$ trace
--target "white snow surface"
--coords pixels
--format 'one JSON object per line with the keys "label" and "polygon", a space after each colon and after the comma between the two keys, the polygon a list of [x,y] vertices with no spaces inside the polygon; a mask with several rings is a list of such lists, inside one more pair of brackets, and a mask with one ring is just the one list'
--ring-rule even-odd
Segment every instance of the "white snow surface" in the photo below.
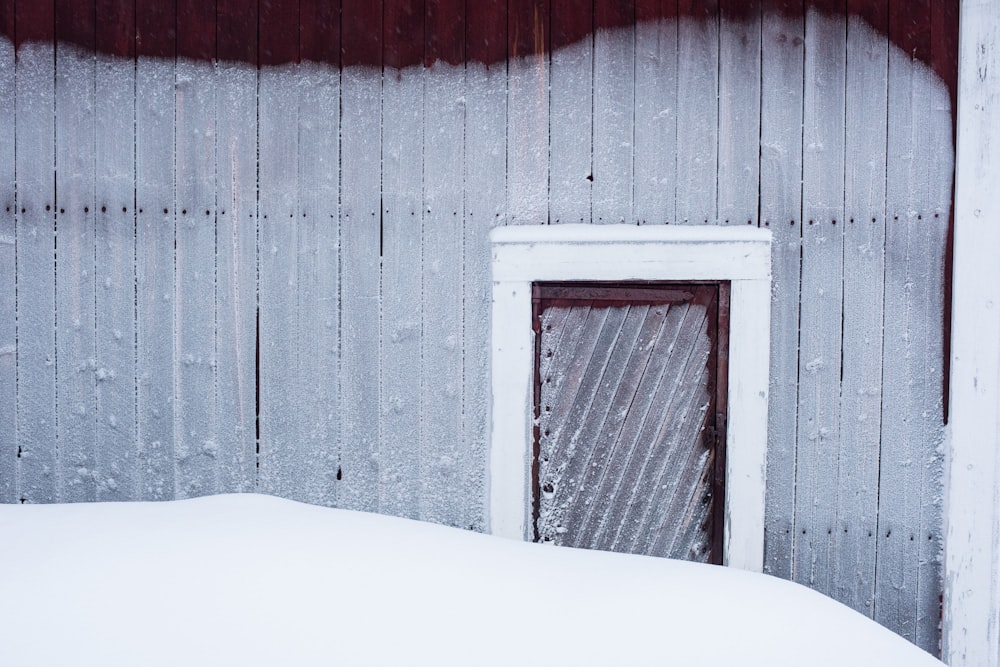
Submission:
{"label": "white snow surface", "polygon": [[267,496],[243,494],[158,503],[107,503],[60,505],[0,505],[0,664],[21,666],[210,665],[434,665],[561,665],[836,666],[922,667],[942,663],[851,609],[795,583],[733,569],[653,558],[531,544],[403,519],[312,506]]}

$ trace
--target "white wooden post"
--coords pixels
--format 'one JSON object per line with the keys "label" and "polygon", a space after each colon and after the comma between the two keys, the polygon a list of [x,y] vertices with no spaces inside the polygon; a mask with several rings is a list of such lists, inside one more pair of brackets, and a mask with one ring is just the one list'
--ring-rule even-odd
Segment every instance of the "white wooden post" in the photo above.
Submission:
{"label": "white wooden post", "polygon": [[945,536],[944,660],[953,667],[997,667],[1000,614],[1000,495],[1000,307],[1000,150],[994,150],[994,141],[1000,140],[1000,0],[962,0],[960,27],[951,370],[950,433],[945,486]]}

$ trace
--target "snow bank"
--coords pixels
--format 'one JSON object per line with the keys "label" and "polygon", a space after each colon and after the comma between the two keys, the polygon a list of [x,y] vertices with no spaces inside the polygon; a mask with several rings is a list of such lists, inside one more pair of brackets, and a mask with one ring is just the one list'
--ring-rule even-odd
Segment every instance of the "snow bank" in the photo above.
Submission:
{"label": "snow bank", "polygon": [[408,520],[316,507],[258,495],[230,495],[164,503],[0,506],[0,665],[177,665],[394,665],[557,665],[842,666],[941,666],[937,660],[850,609],[796,584],[731,569],[650,558],[528,544]]}

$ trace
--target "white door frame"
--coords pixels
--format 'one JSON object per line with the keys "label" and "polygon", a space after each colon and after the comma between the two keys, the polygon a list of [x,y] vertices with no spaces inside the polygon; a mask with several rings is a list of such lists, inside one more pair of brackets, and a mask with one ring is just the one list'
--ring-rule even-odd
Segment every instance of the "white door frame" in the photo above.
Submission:
{"label": "white door frame", "polygon": [[702,280],[731,282],[725,517],[723,544],[723,563],[748,570],[763,570],[765,481],[770,321],[771,235],[767,229],[722,226],[540,225],[495,228],[491,233],[493,284],[492,335],[492,422],[489,464],[489,516],[491,533],[525,540],[530,489],[528,484],[532,443],[532,388],[534,343],[531,319],[531,288],[534,281],[679,281]]}

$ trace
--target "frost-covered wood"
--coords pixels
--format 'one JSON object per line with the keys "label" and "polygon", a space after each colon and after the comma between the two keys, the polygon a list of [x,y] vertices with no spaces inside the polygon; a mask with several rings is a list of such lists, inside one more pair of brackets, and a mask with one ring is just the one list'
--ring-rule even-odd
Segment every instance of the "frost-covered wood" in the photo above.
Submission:
{"label": "frost-covered wood", "polygon": [[795,477],[798,388],[798,350],[800,305],[802,132],[803,106],[802,98],[804,23],[803,17],[782,19],[778,13],[789,10],[794,2],[783,0],[765,0],[762,28],[760,175],[760,213],[763,226],[772,230],[772,302],[769,406],[765,572],[790,579],[795,505]]}
{"label": "frost-covered wood", "polygon": [[249,10],[236,0],[219,0],[218,60],[216,64],[215,100],[216,106],[216,290],[217,454],[219,462],[219,491],[247,491],[256,488],[256,442],[257,438],[256,373],[258,235],[257,186],[257,108],[245,102],[257,94],[257,67],[241,61],[257,54],[255,7]]}
{"label": "frost-covered wood", "polygon": [[[421,426],[422,258],[421,237],[426,210],[423,204],[424,94],[419,67],[404,67],[386,77],[382,83],[383,114],[396,120],[382,127],[382,272],[381,276],[380,363],[381,367],[379,453],[379,508],[387,513],[414,518],[420,517]],[[422,32],[425,18],[423,3],[407,0],[385,2],[386,22]],[[387,65],[393,66],[411,59],[422,59],[424,50],[415,48],[413,53],[403,53],[405,31],[388,32],[383,45]]]}
{"label": "frost-covered wood", "polygon": [[289,470],[285,473],[298,481],[300,497],[312,503],[330,505],[337,504],[338,440],[340,424],[338,405],[340,396],[339,375],[340,353],[338,335],[340,329],[339,276],[340,211],[338,197],[340,173],[339,156],[339,134],[340,78],[337,72],[318,64],[339,48],[339,41],[329,37],[339,33],[339,17],[329,4],[300,4],[300,62],[295,94],[299,100],[298,185],[299,189],[297,269],[298,299],[295,315],[298,319],[297,368],[299,386],[314,388],[305,397],[300,408],[300,440],[288,451]]}
{"label": "frost-covered wood", "polygon": [[141,40],[137,40],[135,129],[135,194],[138,210],[136,224],[136,348],[137,352],[136,385],[139,499],[154,500],[172,497],[177,493],[175,482],[175,422],[174,407],[177,361],[174,350],[175,336],[175,186],[174,182],[175,82],[174,60],[175,46],[172,36],[156,34],[151,28],[158,19],[155,13],[163,8],[143,5],[136,7],[136,24]]}
{"label": "frost-covered wood", "polygon": [[[500,224],[548,222],[727,223],[772,229],[774,262],[766,557],[769,572],[809,581],[933,649],[939,593],[941,385],[951,142],[946,3],[918,2],[888,16],[884,3],[826,3],[806,16],[800,2],[599,2],[585,10],[565,1],[408,3],[410,20],[392,3],[345,2],[339,14],[315,3],[263,3],[260,16],[233,0],[207,7],[105,0],[81,4],[60,1],[59,8],[94,8],[97,53],[77,34],[53,44],[29,39],[18,48],[0,40],[0,156],[0,184],[0,308],[0,396],[0,499],[10,502],[65,498],[151,499],[221,490],[264,489],[312,502],[415,516],[481,529],[486,526],[490,308],[489,229]],[[56,20],[47,3],[18,3],[20,36]],[[688,262],[712,260],[695,250]],[[166,20],[179,34],[155,29]]]}
{"label": "frost-covered wood", "polygon": [[885,124],[866,122],[871,118],[881,118],[886,114],[888,45],[878,32],[888,26],[888,7],[855,1],[851,6],[858,14],[848,17],[847,34],[846,87],[855,93],[846,97],[845,124],[855,130],[846,134],[845,154],[858,157],[845,165],[843,344],[840,413],[840,443],[837,542],[833,565],[837,599],[871,617],[874,613],[874,594],[881,411],[883,302],[885,218]]}
{"label": "frost-covered wood", "polygon": [[[491,297],[490,249],[489,238],[490,229],[506,221],[506,67],[501,64],[488,67],[480,63],[502,60],[507,48],[506,41],[495,38],[507,21],[502,9],[494,3],[467,3],[466,29],[466,52],[468,58],[480,60],[466,64],[465,99],[464,203],[465,217],[463,233],[464,283],[463,319],[464,393],[462,443],[465,449],[462,462],[463,474],[460,491],[466,498],[485,498],[487,470],[482,462],[486,460],[490,426],[489,345],[491,324],[488,315]],[[465,503],[462,527],[481,530],[486,524],[486,508],[484,503]]]}
{"label": "frost-covered wood", "polygon": [[882,440],[880,472],[875,617],[922,646],[937,646],[940,638],[940,586],[942,438],[944,366],[942,337],[924,322],[944,322],[944,267],[953,159],[948,92],[916,58],[930,55],[931,37],[929,22],[930,0],[906,4],[904,12],[891,16],[890,32],[905,34],[907,51],[892,49],[889,55],[887,151],[887,210],[883,360]]}
{"label": "frost-covered wood", "polygon": [[[175,253],[176,287],[175,311],[176,317],[175,350],[177,361],[175,408],[176,429],[177,492],[180,498],[218,492],[218,452],[216,402],[216,342],[217,318],[215,306],[216,276],[217,185],[216,180],[216,89],[213,63],[209,60],[180,59],[176,64],[174,92],[176,108],[175,119],[176,208],[180,209],[176,219]],[[215,9],[196,0],[182,0],[178,5],[178,38],[184,51],[211,54],[216,52]]]}
{"label": "frost-covered wood", "polygon": [[[11,503],[18,501],[18,462],[16,421],[17,411],[17,339],[16,300],[17,296],[15,171],[15,99],[9,95],[0,95],[0,313],[6,314],[0,320],[0,502]],[[7,91],[15,90],[15,52],[13,42],[0,38],[0,89]],[[0,13],[0,19],[8,29],[14,22],[13,6],[5,5]]]}
{"label": "frost-covered wood", "polygon": [[714,447],[704,429],[715,424],[712,341],[717,314],[716,287],[687,285],[670,294],[650,294],[648,302],[640,296],[629,297],[634,302],[604,301],[541,295],[538,317],[539,441],[536,533],[542,541],[581,547],[672,557],[706,562],[710,558],[715,530],[711,512],[720,499],[709,500],[714,476]]}
{"label": "frost-covered wood", "polygon": [[[719,33],[719,103],[718,222],[722,224],[741,224],[754,226],[758,224],[758,192],[760,160],[760,124],[761,18],[758,0],[723,0],[720,4],[720,15],[728,28]],[[746,13],[746,18],[739,18],[740,11]]]}
{"label": "frost-covered wood", "polygon": [[[16,460],[6,464],[18,466],[18,502],[56,502],[61,480],[58,475],[56,379],[57,375],[55,291],[56,256],[54,171],[55,159],[54,110],[54,44],[36,43],[23,44],[17,53],[15,97],[15,170],[18,185],[15,205],[16,221],[17,347]],[[36,3],[17,5],[16,20],[25,28],[53,22],[53,0],[43,0]]]}
{"label": "frost-covered wood", "polygon": [[639,224],[676,222],[677,154],[677,130],[678,20],[647,20],[651,17],[658,16],[663,9],[656,0],[638,0],[636,4],[634,111],[635,135],[633,155],[634,165],[634,195],[633,206],[636,220]]}
{"label": "frost-covered wood", "polygon": [[591,195],[593,180],[593,137],[591,133],[594,117],[594,65],[595,49],[592,39],[573,39],[588,32],[593,22],[594,6],[567,0],[551,0],[551,27],[553,41],[568,44],[563,48],[557,49],[550,55],[549,116],[557,121],[549,124],[549,160],[550,170],[549,219],[551,223],[581,223],[591,221]]}
{"label": "frost-covered wood", "polygon": [[598,30],[593,39],[593,148],[592,169],[593,191],[593,221],[597,223],[614,223],[633,222],[633,167],[635,59],[634,4],[631,0],[597,0],[594,5],[595,20],[598,25],[622,25],[618,30]]}
{"label": "frost-covered wood", "polygon": [[462,196],[464,149],[464,67],[458,64],[464,60],[464,3],[459,0],[437,0],[426,5],[425,79],[423,107],[423,199],[424,213],[420,245],[422,249],[422,311],[424,324],[421,334],[421,420],[419,481],[421,486],[420,516],[425,520],[455,525],[462,514],[459,508],[464,501],[454,493],[459,481],[459,464],[464,448],[457,436],[462,430],[463,377],[464,365],[460,349],[464,321],[462,287],[464,281],[463,244],[464,201]]}
{"label": "frost-covered wood", "polygon": [[[96,444],[93,471],[99,500],[119,500],[137,497],[139,476],[136,431],[136,293],[135,81],[135,69],[122,67],[122,59],[99,52],[96,57],[95,88],[95,148],[94,153],[96,230],[95,235],[96,333],[96,367],[105,369],[97,384]],[[117,45],[128,44],[126,52],[134,54],[134,5],[120,0],[98,0],[97,10],[102,19],[96,23],[96,46],[105,51],[113,51]]]}
{"label": "frost-covered wood", "polygon": [[845,119],[844,115],[846,30],[845,17],[809,9],[806,19],[804,110],[803,144],[801,308],[799,321],[816,323],[807,327],[799,327],[798,418],[796,441],[796,498],[792,579],[830,595],[835,585],[832,564],[838,532],[835,503],[829,502],[839,494],[831,482],[839,477],[839,416],[843,265],[843,188]]}
{"label": "frost-covered wood", "polygon": [[[58,411],[57,416],[57,441],[59,445],[59,467],[57,474],[60,501],[96,501],[96,384],[108,378],[108,370],[97,364],[95,333],[95,178],[93,161],[95,154],[95,62],[92,53],[67,43],[60,43],[56,48],[55,83],[55,131],[56,187],[58,194],[57,224],[59,229],[57,249],[56,298],[57,325],[56,338]],[[93,39],[93,4],[79,16],[73,16],[67,4],[60,2],[56,8],[56,24],[63,30],[73,24],[87,38]]]}
{"label": "frost-covered wood", "polygon": [[342,7],[341,138],[340,198],[341,202],[341,354],[340,397],[341,439],[339,476],[342,480],[338,496],[341,507],[374,511],[379,503],[380,387],[375,378],[380,376],[380,280],[381,232],[380,216],[381,176],[381,70],[367,64],[382,62],[382,8],[365,0],[344,0]]}

